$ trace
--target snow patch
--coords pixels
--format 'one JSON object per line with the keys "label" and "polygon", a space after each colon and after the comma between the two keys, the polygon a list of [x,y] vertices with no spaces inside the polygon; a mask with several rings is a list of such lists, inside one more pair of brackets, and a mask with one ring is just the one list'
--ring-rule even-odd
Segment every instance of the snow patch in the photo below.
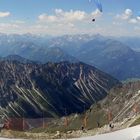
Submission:
{"label": "snow patch", "polygon": [[125,129],[110,133],[99,135],[94,136],[90,137],[77,138],[71,139],[69,140],[140,140],[140,125],[137,126]]}

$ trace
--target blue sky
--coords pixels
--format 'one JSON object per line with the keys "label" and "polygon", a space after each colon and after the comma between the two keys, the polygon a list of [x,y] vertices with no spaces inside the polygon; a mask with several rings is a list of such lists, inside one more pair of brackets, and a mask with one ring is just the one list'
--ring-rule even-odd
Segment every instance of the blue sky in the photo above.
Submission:
{"label": "blue sky", "polygon": [[[29,32],[35,34],[49,34],[53,35],[72,34],[78,34],[83,33],[94,34],[99,33],[105,35],[112,35],[116,36],[127,35],[136,36],[140,35],[140,17],[137,16],[140,11],[140,0],[100,0],[102,4],[103,8],[103,13],[100,13],[97,9],[96,4],[95,6],[94,0],[89,4],[89,0],[11,0],[0,0],[0,32],[7,33],[25,33]],[[90,21],[95,17],[97,22],[94,23]]]}

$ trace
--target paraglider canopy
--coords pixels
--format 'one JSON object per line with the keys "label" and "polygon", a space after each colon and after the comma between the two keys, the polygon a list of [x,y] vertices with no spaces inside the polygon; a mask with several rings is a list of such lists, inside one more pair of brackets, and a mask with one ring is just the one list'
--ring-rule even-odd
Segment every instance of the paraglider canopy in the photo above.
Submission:
{"label": "paraglider canopy", "polygon": [[94,1],[94,3],[95,3],[97,7],[100,12],[103,12],[102,5],[100,1],[100,0],[89,0],[90,4],[92,1]]}

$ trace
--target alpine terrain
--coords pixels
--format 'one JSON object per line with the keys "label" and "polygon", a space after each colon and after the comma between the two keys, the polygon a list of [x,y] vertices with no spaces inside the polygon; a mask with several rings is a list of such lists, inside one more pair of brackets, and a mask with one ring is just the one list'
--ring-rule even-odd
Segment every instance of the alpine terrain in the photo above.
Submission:
{"label": "alpine terrain", "polygon": [[1,113],[5,115],[10,117],[14,116],[19,117],[23,116],[26,117],[55,117],[78,112],[82,112],[87,109],[93,104],[102,99],[106,97],[108,90],[119,83],[119,81],[108,75],[100,71],[94,67],[88,65],[80,62],[76,63],[63,62],[59,63],[35,64],[37,63],[22,63],[17,61],[1,60],[0,63],[3,67],[0,67],[0,93]]}

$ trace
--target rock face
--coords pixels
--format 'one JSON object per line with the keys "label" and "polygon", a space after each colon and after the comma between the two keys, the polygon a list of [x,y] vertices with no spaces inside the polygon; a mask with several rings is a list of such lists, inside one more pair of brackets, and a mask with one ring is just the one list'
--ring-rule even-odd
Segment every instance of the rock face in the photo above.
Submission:
{"label": "rock face", "polygon": [[0,101],[1,111],[5,116],[16,117],[21,117],[21,116],[34,118],[39,117],[53,117],[60,116],[72,113],[81,112],[88,108],[93,104],[98,101],[106,97],[108,90],[117,84],[119,84],[119,81],[93,67],[80,62],[76,63],[60,62],[62,63],[49,63],[42,65],[43,64],[27,63],[20,63],[22,62],[3,60],[5,61],[0,61],[0,65],[3,67],[0,67]]}

